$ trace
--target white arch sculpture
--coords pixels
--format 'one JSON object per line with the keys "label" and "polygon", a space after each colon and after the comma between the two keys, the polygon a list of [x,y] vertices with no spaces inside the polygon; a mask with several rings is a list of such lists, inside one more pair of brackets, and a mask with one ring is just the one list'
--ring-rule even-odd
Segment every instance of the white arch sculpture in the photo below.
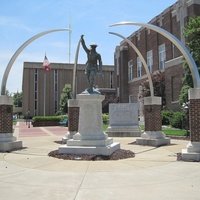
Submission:
{"label": "white arch sculpture", "polygon": [[136,52],[140,59],[145,69],[147,75],[148,81],[149,79],[150,92],[151,96],[154,96],[154,91],[153,84],[152,80],[151,75],[146,62],[144,58],[138,48],[128,39],[121,35],[117,33],[111,32],[109,32],[109,33],[120,37],[126,41],[133,49]]}
{"label": "white arch sculpture", "polygon": [[53,32],[64,31],[71,31],[70,29],[64,28],[62,29],[54,29],[42,32],[35,35],[22,44],[13,55],[10,60],[7,66],[2,79],[1,90],[1,95],[5,95],[6,89],[6,85],[9,73],[15,61],[19,55],[25,48],[26,47],[35,40],[45,35]]}
{"label": "white arch sculpture", "polygon": [[188,64],[192,75],[194,86],[194,88],[200,88],[200,78],[199,74],[198,69],[194,60],[189,51],[183,43],[173,35],[169,32],[157,26],[150,24],[134,22],[120,22],[110,25],[111,27],[113,26],[130,25],[140,26],[144,27],[148,29],[150,29],[159,33],[164,36],[172,42],[180,51],[182,53]]}

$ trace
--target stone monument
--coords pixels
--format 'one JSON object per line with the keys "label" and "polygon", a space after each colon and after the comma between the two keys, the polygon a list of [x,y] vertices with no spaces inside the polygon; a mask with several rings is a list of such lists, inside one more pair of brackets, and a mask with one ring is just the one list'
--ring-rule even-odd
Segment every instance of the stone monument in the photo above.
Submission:
{"label": "stone monument", "polygon": [[[82,34],[81,39],[81,43],[83,47],[87,54],[88,59],[86,63],[86,70],[85,70],[88,81],[89,88],[88,88],[82,93],[77,95],[76,104],[76,108],[79,107],[78,133],[69,135],[65,145],[61,145],[59,148],[59,153],[71,154],[75,154],[79,155],[82,154],[105,155],[110,155],[116,150],[120,149],[120,143],[114,143],[112,138],[109,138],[108,135],[103,132],[102,129],[103,122],[102,121],[102,102],[106,96],[100,94],[99,90],[96,88],[94,88],[94,83],[97,72],[102,73],[102,67],[101,56],[96,51],[97,45],[92,44],[90,49],[86,48],[85,42]],[[68,139],[71,137],[73,139]]]}
{"label": "stone monument", "polygon": [[59,147],[59,153],[74,154],[84,154],[105,155],[110,155],[116,150],[120,148],[120,144],[118,143],[114,143],[112,138],[108,138],[107,134],[105,134],[102,130],[102,102],[105,98],[104,95],[96,94],[78,94],[77,97],[79,107],[80,111],[79,116],[79,120],[78,133],[74,134],[72,139],[68,139],[66,145],[63,145]]}
{"label": "stone monument", "polygon": [[139,127],[138,114],[138,104],[136,103],[120,103],[116,104],[109,104],[109,126],[106,132],[109,136],[116,137],[140,137],[141,135]]}

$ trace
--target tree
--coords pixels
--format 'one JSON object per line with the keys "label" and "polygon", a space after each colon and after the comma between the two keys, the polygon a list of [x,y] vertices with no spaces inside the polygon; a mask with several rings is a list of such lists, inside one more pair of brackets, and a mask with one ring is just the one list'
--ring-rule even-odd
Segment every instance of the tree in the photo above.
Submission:
{"label": "tree", "polygon": [[[200,16],[197,17],[188,19],[190,20],[189,21],[184,30],[184,35],[186,39],[186,44],[189,48],[192,55],[195,61],[198,68],[199,74],[200,72]],[[188,102],[188,89],[192,87],[193,87],[193,82],[191,72],[187,64],[185,62],[184,67],[185,75],[183,79],[183,85],[180,93],[179,100],[179,101],[181,105],[189,103]]]}
{"label": "tree", "polygon": [[[154,96],[158,96],[162,97],[162,106],[165,106],[166,102],[165,91],[165,80],[164,73],[161,73],[163,72],[156,70],[158,71],[153,72],[151,75],[152,80],[153,84],[154,92]],[[145,97],[150,96],[149,80],[148,79],[141,84],[143,88],[143,96]]]}
{"label": "tree", "polygon": [[13,103],[15,107],[22,107],[22,99],[23,93],[21,92],[17,92],[13,94]]}
{"label": "tree", "polygon": [[71,99],[71,85],[67,84],[66,83],[62,91],[60,99],[60,104],[59,102],[60,107],[60,111],[61,113],[66,114],[68,111],[68,100]]}

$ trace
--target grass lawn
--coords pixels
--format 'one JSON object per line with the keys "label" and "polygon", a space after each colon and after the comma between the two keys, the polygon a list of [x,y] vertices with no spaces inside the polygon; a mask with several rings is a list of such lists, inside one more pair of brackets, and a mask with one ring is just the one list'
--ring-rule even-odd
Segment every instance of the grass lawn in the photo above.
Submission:
{"label": "grass lawn", "polygon": [[168,136],[187,136],[187,131],[184,129],[176,129],[170,128],[172,129],[169,128],[165,129],[164,127],[162,131]]}

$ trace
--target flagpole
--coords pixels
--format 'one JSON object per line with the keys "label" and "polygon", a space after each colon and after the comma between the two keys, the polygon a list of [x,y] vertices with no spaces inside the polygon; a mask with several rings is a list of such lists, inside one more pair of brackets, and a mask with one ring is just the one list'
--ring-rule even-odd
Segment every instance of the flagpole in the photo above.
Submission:
{"label": "flagpole", "polygon": [[68,31],[69,35],[69,65],[71,61],[70,56],[71,58],[71,24],[69,22],[69,33]]}

